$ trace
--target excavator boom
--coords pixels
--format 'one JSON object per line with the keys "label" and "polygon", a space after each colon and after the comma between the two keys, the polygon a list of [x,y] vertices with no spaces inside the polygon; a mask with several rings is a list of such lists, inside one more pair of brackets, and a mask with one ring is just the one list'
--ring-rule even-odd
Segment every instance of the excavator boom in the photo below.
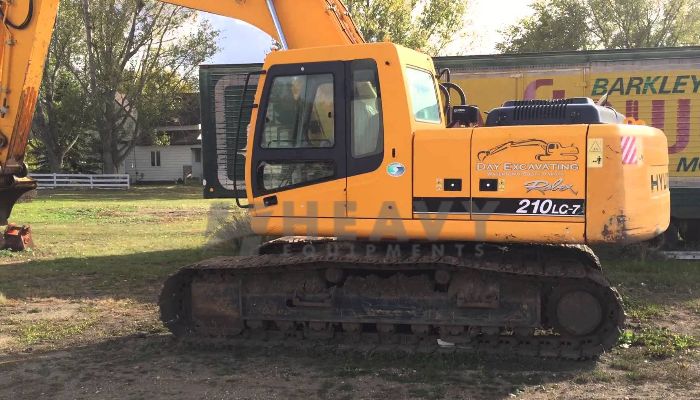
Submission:
{"label": "excavator boom", "polygon": [[281,44],[283,49],[289,49],[363,43],[364,39],[352,20],[346,7],[340,0],[221,0],[204,1],[200,0],[161,0],[161,1],[197,10],[228,17],[246,22],[264,31],[274,38]]}

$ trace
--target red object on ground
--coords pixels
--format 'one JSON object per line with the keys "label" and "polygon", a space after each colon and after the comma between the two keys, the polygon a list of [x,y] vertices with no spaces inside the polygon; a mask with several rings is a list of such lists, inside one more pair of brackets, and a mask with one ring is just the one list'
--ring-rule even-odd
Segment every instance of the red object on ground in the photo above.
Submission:
{"label": "red object on ground", "polygon": [[23,251],[32,246],[31,226],[27,225],[20,226],[13,224],[8,224],[3,235],[3,249],[9,249],[13,251]]}

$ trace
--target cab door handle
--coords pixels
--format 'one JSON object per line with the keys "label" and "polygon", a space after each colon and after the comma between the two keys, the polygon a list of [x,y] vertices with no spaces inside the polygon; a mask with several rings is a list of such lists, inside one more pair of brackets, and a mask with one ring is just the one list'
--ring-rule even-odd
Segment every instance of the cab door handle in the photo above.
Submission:
{"label": "cab door handle", "polygon": [[265,207],[273,206],[278,204],[278,200],[276,195],[272,195],[274,196],[270,196],[263,198],[263,203]]}

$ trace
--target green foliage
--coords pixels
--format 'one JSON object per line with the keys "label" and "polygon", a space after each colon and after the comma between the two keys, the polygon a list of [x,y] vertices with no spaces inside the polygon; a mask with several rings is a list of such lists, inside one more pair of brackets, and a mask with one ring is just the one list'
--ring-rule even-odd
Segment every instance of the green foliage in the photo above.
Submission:
{"label": "green foliage", "polygon": [[576,50],[585,49],[590,47],[589,28],[586,22],[589,11],[584,2],[567,0],[547,0],[535,2],[532,6],[535,12],[533,16],[523,19],[502,32],[506,39],[495,46],[497,50],[504,53],[514,53],[533,52],[553,50]]}
{"label": "green foliage", "polygon": [[462,29],[467,6],[467,0],[346,0],[347,5],[355,21],[366,40],[372,42],[389,41],[433,55],[439,54],[454,38]]}
{"label": "green foliage", "polygon": [[674,333],[665,328],[649,327],[643,329],[639,332],[628,330],[622,333],[620,340],[620,344],[624,346],[641,346],[645,347],[645,352],[648,356],[656,358],[667,358],[694,348],[698,347],[700,343],[697,339],[692,336]]}
{"label": "green foliage", "polygon": [[166,146],[170,145],[170,136],[165,132],[155,132],[154,136],[153,134],[153,139],[152,144],[158,146]]}
{"label": "green foliage", "polygon": [[513,53],[572,50],[642,48],[693,45],[700,43],[700,4],[690,0],[538,0],[533,3],[534,14],[530,17],[525,18],[503,31],[505,40],[496,46],[501,53]]}
{"label": "green foliage", "polygon": [[180,94],[197,90],[196,67],[217,51],[216,40],[218,33],[206,22],[192,29],[197,16],[195,11],[152,0],[63,0],[61,6],[43,85],[35,132],[34,161],[48,170],[68,169],[81,171],[94,169],[95,163],[85,154],[97,154],[106,173],[113,173],[138,142],[146,137],[154,139],[156,128],[175,118],[181,105]]}

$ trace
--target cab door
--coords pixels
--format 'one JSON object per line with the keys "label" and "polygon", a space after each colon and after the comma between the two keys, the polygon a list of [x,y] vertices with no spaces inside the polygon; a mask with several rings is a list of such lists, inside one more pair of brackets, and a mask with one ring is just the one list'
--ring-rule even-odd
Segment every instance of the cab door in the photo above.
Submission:
{"label": "cab door", "polygon": [[276,65],[270,68],[266,77],[255,132],[252,166],[252,189],[256,213],[272,216],[301,217],[345,217],[347,163],[346,158],[346,105],[345,101],[344,66],[342,62]]}

